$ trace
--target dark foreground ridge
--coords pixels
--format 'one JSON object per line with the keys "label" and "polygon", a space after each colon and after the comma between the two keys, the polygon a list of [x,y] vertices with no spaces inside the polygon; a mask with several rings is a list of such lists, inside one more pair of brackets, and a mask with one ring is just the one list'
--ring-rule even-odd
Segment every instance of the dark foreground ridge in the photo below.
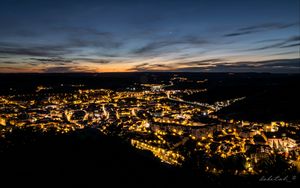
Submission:
{"label": "dark foreground ridge", "polygon": [[28,129],[16,130],[11,134],[7,135],[6,141],[1,143],[1,160],[3,163],[1,166],[1,179],[13,178],[10,183],[20,183],[29,185],[37,183],[59,185],[62,183],[68,185],[121,185],[127,184],[132,185],[138,185],[141,183],[146,183],[153,186],[160,182],[164,185],[180,183],[183,179],[192,178],[191,173],[184,173],[173,167],[165,166],[147,152],[141,152],[131,147],[116,137],[110,137],[100,134],[98,130],[89,128],[62,135],[58,135],[54,132],[48,132],[45,134]]}
{"label": "dark foreground ridge", "polygon": [[[153,158],[151,153],[137,150],[126,143],[121,141],[118,137],[102,135],[97,129],[88,128],[65,134],[56,134],[54,131],[45,133],[35,131],[32,129],[28,128],[26,129],[16,129],[12,133],[8,134],[5,140],[1,140],[1,151],[0,160],[2,161],[1,168],[1,175],[2,183],[12,186],[16,184],[24,186],[42,186],[46,185],[59,186],[64,185],[69,186],[80,185],[85,187],[95,185],[123,186],[127,185],[135,187],[144,185],[155,186],[173,186],[177,187],[200,184],[203,185],[207,184],[216,186],[233,185],[260,185],[285,184],[288,182],[262,182],[258,180],[262,177],[255,176],[247,177],[241,177],[229,175],[215,176],[209,175],[188,167],[174,167],[168,166]],[[294,180],[289,183],[290,186],[299,182]]]}

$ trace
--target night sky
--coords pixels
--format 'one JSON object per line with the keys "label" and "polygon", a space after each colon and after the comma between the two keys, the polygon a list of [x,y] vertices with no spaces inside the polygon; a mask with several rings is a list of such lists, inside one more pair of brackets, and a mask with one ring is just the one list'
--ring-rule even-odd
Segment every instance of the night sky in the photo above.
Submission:
{"label": "night sky", "polygon": [[247,1],[235,0],[228,1],[222,0],[184,0],[180,1],[170,0],[133,1],[127,0],[88,1],[46,0],[0,0],[0,72],[39,72],[43,73],[62,72],[115,72],[138,71],[176,71],[183,72],[187,71],[200,72],[251,72],[300,73],[299,55],[300,29],[299,0],[251,0]]}

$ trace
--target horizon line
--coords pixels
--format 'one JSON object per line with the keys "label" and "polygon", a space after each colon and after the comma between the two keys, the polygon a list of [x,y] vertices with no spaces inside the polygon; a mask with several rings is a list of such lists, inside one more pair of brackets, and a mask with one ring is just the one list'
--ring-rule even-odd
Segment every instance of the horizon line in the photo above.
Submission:
{"label": "horizon line", "polygon": [[300,74],[300,72],[255,72],[251,71],[247,72],[227,72],[223,71],[217,72],[204,72],[198,71],[200,72],[190,71],[179,72],[175,71],[139,71],[137,72],[10,72],[4,73],[6,72],[0,72],[0,74],[121,74],[125,73],[129,74],[142,73],[173,73],[177,74],[184,73],[197,73],[216,74],[221,74],[219,73],[228,74],[250,74],[248,73],[257,74]]}

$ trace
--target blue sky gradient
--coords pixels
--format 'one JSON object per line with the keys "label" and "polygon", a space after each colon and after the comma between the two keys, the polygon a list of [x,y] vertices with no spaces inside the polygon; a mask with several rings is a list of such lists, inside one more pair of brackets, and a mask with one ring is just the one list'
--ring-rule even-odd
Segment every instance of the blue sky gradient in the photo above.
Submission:
{"label": "blue sky gradient", "polygon": [[1,0],[0,5],[0,72],[115,72],[138,71],[166,71],[221,72],[280,72],[299,73],[300,69],[299,58],[300,32],[299,0],[283,0],[263,1],[259,0],[243,1],[202,0],[196,1],[189,0],[181,1],[154,0],[110,1],[93,1],[23,0]]}

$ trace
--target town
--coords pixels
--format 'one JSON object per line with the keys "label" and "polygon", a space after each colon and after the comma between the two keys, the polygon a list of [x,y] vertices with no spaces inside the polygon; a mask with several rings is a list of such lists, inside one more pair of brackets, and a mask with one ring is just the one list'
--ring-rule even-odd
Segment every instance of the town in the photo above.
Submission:
{"label": "town", "polygon": [[[117,135],[136,148],[150,151],[165,164],[180,166],[193,159],[195,166],[202,166],[207,172],[216,174],[223,173],[225,169],[223,165],[215,161],[230,160],[239,165],[229,167],[229,171],[235,175],[258,174],[262,171],[261,167],[264,161],[272,160],[276,154],[280,156],[290,165],[299,168],[300,159],[299,136],[300,123],[282,121],[265,123],[222,118],[214,113],[246,97],[241,97],[223,101],[218,101],[212,104],[187,101],[182,99],[180,95],[206,91],[206,89],[192,89],[176,90],[167,88],[173,85],[174,78],[167,84],[142,84],[129,87],[123,91],[116,91],[109,89],[83,89],[79,86],[72,86],[77,89],[73,92],[57,93],[48,92],[52,87],[39,86],[33,94],[17,94],[0,97],[0,133],[1,139],[5,139],[5,134],[16,128],[23,129],[30,127],[38,131],[46,132],[50,130],[62,134],[88,127],[97,129],[105,135]],[[192,157],[197,153],[201,153],[202,159]],[[178,82],[185,79],[179,77]]]}

